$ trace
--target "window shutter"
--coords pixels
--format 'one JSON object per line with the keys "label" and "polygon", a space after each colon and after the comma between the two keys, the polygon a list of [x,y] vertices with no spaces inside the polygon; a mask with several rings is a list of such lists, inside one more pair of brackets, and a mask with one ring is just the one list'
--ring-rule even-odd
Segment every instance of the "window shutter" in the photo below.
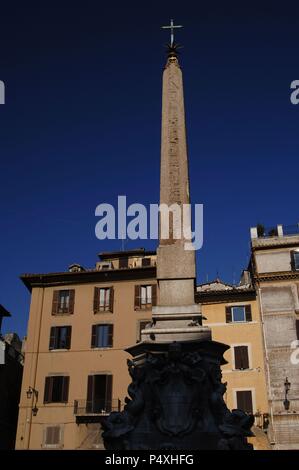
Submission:
{"label": "window shutter", "polygon": [[253,412],[252,399],[252,395],[251,391],[245,391],[244,394],[244,411],[248,413],[252,413]]}
{"label": "window shutter", "polygon": [[240,347],[241,351],[241,365],[242,369],[249,369],[249,364],[248,347],[246,346],[242,346]]}
{"label": "window shutter", "polygon": [[236,392],[237,398],[237,407],[247,413],[252,413],[253,411],[252,399],[252,395],[251,391],[238,391]]}
{"label": "window shutter", "polygon": [[69,290],[69,308],[68,313],[73,314],[74,312],[74,305],[75,295],[75,291],[76,290],[73,289]]}
{"label": "window shutter", "polygon": [[248,347],[246,346],[236,346],[235,348],[234,346],[235,362],[235,369],[242,369],[240,370],[248,369],[249,367]]}
{"label": "window shutter", "polygon": [[62,388],[62,402],[68,402],[69,383],[69,376],[65,376],[63,377]]}
{"label": "window shutter", "polygon": [[53,294],[52,309],[52,315],[54,315],[58,313],[59,297],[59,290],[54,290]]}
{"label": "window shutter", "polygon": [[59,445],[61,440],[61,431],[60,426],[48,426],[47,428],[46,426],[45,433],[44,444],[47,445],[52,446]]}
{"label": "window shutter", "polygon": [[94,383],[94,377],[93,375],[89,375],[88,377],[87,390],[87,397],[86,408],[86,412],[91,412],[92,410],[93,397]]}
{"label": "window shutter", "polygon": [[57,328],[55,327],[51,327],[50,333],[49,350],[55,349],[56,347]]}
{"label": "window shutter", "polygon": [[97,346],[97,325],[92,325],[92,329],[91,342],[91,347],[93,348]]}
{"label": "window shutter", "polygon": [[296,332],[297,338],[299,341],[299,321],[297,318],[296,323]]}
{"label": "window shutter", "polygon": [[241,369],[241,347],[234,347],[234,353],[235,365],[235,369]]}
{"label": "window shutter", "polygon": [[109,305],[109,311],[112,312],[113,312],[114,298],[114,288],[112,287],[110,287]]}
{"label": "window shutter", "polygon": [[58,445],[60,442],[60,428],[59,426],[56,426],[52,427],[52,444],[54,445]]}
{"label": "window shutter", "polygon": [[51,402],[52,390],[53,383],[52,381],[52,377],[46,377],[45,380],[44,398],[44,403],[49,403]]}
{"label": "window shutter", "polygon": [[228,323],[232,322],[232,308],[230,307],[226,307],[226,323]]}
{"label": "window shutter", "polygon": [[94,294],[93,309],[94,313],[100,312],[99,311],[99,301],[100,293],[100,289],[99,287],[95,287],[94,290]]}
{"label": "window shutter", "polygon": [[135,294],[134,305],[135,309],[140,309],[141,307],[141,286],[139,285],[135,285]]}
{"label": "window shutter", "polygon": [[72,328],[71,326],[67,326],[66,329],[67,329],[66,336],[66,343],[65,347],[66,349],[70,349],[71,345],[71,336]]}
{"label": "window shutter", "polygon": [[153,285],[152,286],[152,306],[156,306],[157,304],[157,285],[155,284]]}
{"label": "window shutter", "polygon": [[291,270],[293,271],[297,270],[295,268],[295,250],[293,250],[290,252],[291,260]]}
{"label": "window shutter", "polygon": [[105,406],[107,411],[111,411],[112,405],[112,380],[113,376],[111,375],[107,375],[106,378],[106,391],[105,402]]}
{"label": "window shutter", "polygon": [[109,347],[113,347],[113,324],[109,324],[108,327],[108,345]]}
{"label": "window shutter", "polygon": [[247,322],[251,322],[252,320],[252,318],[251,305],[245,305],[245,317]]}
{"label": "window shutter", "polygon": [[46,429],[46,433],[45,444],[50,445],[54,444],[53,443],[53,427],[47,427]]}

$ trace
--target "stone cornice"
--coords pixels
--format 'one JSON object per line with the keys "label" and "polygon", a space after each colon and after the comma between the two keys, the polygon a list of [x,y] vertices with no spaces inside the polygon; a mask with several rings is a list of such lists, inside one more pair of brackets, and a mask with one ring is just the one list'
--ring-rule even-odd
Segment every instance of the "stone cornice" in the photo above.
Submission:
{"label": "stone cornice", "polygon": [[299,271],[286,271],[284,272],[277,272],[261,273],[259,274],[255,273],[254,278],[254,279],[256,283],[263,282],[268,282],[280,280],[299,280]]}
{"label": "stone cornice", "polygon": [[256,292],[254,288],[246,289],[242,290],[238,289],[232,290],[228,290],[201,292],[196,292],[195,297],[196,302],[206,304],[204,303],[209,303],[234,302],[238,302],[254,300],[256,299]]}
{"label": "stone cornice", "polygon": [[32,288],[38,287],[62,286],[66,285],[83,284],[92,283],[109,282],[131,280],[152,279],[156,279],[156,267],[149,266],[145,267],[130,268],[126,269],[97,270],[93,270],[78,272],[65,272],[41,274],[23,274],[20,278],[31,293]]}

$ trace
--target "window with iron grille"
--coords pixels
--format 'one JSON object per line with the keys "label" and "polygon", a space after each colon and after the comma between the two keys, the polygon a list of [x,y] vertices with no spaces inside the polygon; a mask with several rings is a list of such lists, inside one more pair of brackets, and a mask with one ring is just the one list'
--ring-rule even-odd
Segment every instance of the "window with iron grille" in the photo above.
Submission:
{"label": "window with iron grille", "polygon": [[95,413],[112,412],[112,383],[113,379],[112,375],[100,374],[97,374],[88,376],[87,392],[86,413]]}

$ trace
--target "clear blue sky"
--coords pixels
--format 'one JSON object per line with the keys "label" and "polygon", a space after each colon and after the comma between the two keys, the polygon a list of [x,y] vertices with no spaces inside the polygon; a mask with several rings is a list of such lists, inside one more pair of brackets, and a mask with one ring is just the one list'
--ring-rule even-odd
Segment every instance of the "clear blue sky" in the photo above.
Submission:
{"label": "clear blue sky", "polygon": [[[98,241],[94,234],[96,206],[102,202],[115,203],[118,194],[126,194],[129,202],[157,203],[159,194],[161,75],[165,59],[163,46],[169,36],[159,28],[172,17],[184,26],[177,38],[184,46],[180,59],[184,75],[192,202],[204,203],[204,247],[198,254],[198,281],[215,278],[217,274],[227,282],[237,278],[249,260],[249,227],[261,221],[268,227],[278,223],[291,224],[298,222],[298,187],[299,107],[290,103],[290,82],[299,78],[299,2],[222,2],[184,2],[172,0],[163,2],[29,1],[1,5],[0,26],[0,79],[6,84],[6,104],[0,107],[0,156],[1,160],[0,209],[1,238],[0,253],[1,268],[0,301],[14,316],[4,320],[3,331],[15,330],[22,336],[26,333],[30,296],[19,279],[20,273],[62,271],[75,261],[91,268],[96,261],[98,251],[120,249],[120,242]],[[128,242],[127,248],[138,246],[155,249],[154,242]]]}

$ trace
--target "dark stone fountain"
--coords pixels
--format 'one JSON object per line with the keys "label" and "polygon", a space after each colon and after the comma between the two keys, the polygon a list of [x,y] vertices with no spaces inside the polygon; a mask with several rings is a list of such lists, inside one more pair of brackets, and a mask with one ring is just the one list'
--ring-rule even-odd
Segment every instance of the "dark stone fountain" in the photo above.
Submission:
{"label": "dark stone fountain", "polygon": [[175,342],[167,344],[138,344],[128,349],[135,359],[127,361],[132,382],[128,388],[130,398],[126,398],[126,404],[122,412],[112,412],[103,424],[103,436],[105,448],[109,450],[137,450],[141,449],[154,450],[252,450],[252,445],[248,443],[246,437],[253,435],[250,429],[253,424],[254,418],[240,410],[229,411],[223,398],[227,386],[221,382],[221,372],[220,365],[226,363],[222,356],[229,346],[213,341]]}

